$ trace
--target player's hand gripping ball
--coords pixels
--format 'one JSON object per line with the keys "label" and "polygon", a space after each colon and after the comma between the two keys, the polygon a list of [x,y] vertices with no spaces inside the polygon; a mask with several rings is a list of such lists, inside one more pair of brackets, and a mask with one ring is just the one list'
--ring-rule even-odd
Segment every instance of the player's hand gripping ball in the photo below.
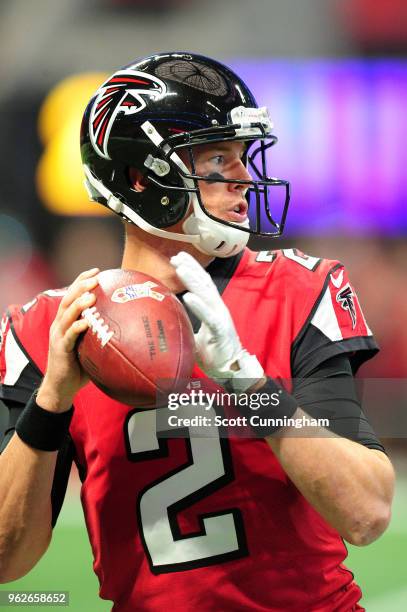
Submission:
{"label": "player's hand gripping ball", "polygon": [[82,314],[88,321],[90,326],[80,339],[77,348],[80,363],[95,384],[109,396],[121,402],[137,407],[152,407],[156,405],[158,393],[169,393],[180,389],[182,381],[190,377],[195,361],[195,346],[192,328],[185,310],[174,294],[157,280],[143,273],[128,270],[114,269],[98,273],[99,285],[95,288],[96,302],[94,306],[85,310]]}

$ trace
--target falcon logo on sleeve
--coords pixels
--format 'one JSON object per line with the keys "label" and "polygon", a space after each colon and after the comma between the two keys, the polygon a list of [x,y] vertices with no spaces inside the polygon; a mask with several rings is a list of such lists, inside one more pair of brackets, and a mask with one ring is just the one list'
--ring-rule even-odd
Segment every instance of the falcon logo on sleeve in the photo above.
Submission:
{"label": "falcon logo on sleeve", "polygon": [[147,106],[143,96],[148,96],[156,100],[166,93],[166,85],[158,77],[129,68],[114,73],[99,89],[94,100],[89,122],[89,129],[91,141],[97,153],[106,159],[110,159],[107,148],[110,132],[118,114],[120,113],[131,114],[138,113]]}
{"label": "falcon logo on sleeve", "polygon": [[356,315],[356,311],[354,299],[354,294],[352,288],[348,282],[336,295],[336,300],[341,306],[344,310],[348,311],[352,321],[352,329],[356,328],[356,322],[357,318]]}

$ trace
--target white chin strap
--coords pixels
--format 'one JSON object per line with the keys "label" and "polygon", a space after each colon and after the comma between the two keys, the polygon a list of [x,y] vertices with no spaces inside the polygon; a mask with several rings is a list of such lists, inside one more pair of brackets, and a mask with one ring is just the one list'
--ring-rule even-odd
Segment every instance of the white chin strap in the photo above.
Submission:
{"label": "white chin strap", "polygon": [[238,253],[244,249],[249,239],[249,233],[240,230],[238,227],[249,228],[249,223],[248,219],[242,223],[236,223],[236,229],[213,220],[204,213],[199,205],[197,196],[194,192],[191,196],[190,202],[192,203],[193,211],[186,219],[183,224],[183,229],[186,235],[199,236],[199,241],[193,243],[198,250],[209,255],[220,257],[229,257]]}
{"label": "white chin strap", "polygon": [[[84,164],[85,179],[84,183],[91,201],[101,196],[106,199],[107,206],[116,213],[123,216],[148,233],[167,239],[190,243],[194,245],[199,251],[214,257],[231,257],[244,249],[249,239],[249,232],[240,231],[239,227],[249,228],[249,219],[242,223],[235,223],[236,228],[224,225],[208,217],[200,207],[196,193],[190,193],[189,211],[192,205],[192,212],[185,220],[182,227],[185,233],[177,233],[154,227],[146,221],[131,208],[116,197],[105,187],[103,183],[92,174],[88,167]],[[146,122],[141,126],[147,137],[158,147],[163,139],[150,122]],[[170,157],[173,162],[186,173],[190,172],[179,156],[174,151]],[[186,187],[194,187],[194,181],[183,178]]]}

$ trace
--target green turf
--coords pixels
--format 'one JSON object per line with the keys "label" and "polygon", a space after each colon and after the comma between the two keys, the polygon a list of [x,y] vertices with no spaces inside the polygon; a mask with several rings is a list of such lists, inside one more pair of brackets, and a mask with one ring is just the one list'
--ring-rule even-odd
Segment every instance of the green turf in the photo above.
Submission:
{"label": "green turf", "polygon": [[[90,547],[87,538],[85,527],[71,526],[65,526],[61,524],[55,530],[52,542],[46,554],[32,571],[25,577],[15,582],[0,586],[0,590],[59,591],[69,591],[70,600],[69,607],[65,606],[24,606],[25,609],[34,611],[47,610],[69,610],[69,612],[108,612],[111,608],[111,603],[98,598],[98,582],[92,568],[92,559]],[[23,609],[19,605],[18,609]]]}
{"label": "green turf", "polygon": [[407,534],[394,534],[390,531],[376,542],[366,547],[358,548],[349,546],[349,556],[346,564],[353,571],[356,580],[361,587],[364,594],[363,602],[370,612],[370,602],[373,606],[377,598],[384,599],[388,596],[386,609],[381,612],[405,612],[407,608],[407,589],[406,593],[406,600],[401,608],[392,598],[392,594],[407,586],[406,576],[407,572]]}

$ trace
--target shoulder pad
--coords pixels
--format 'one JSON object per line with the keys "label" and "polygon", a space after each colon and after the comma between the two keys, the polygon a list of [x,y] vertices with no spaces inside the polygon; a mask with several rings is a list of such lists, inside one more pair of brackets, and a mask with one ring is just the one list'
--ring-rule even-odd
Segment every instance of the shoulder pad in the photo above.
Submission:
{"label": "shoulder pad", "polygon": [[250,252],[247,261],[251,273],[257,268],[259,275],[264,275],[271,264],[273,270],[273,274],[278,276],[282,275],[286,279],[287,283],[293,282],[295,286],[305,283],[308,288],[312,285],[323,285],[328,274],[343,265],[338,260],[331,260],[306,254],[295,248],[286,249],[271,251]]}

